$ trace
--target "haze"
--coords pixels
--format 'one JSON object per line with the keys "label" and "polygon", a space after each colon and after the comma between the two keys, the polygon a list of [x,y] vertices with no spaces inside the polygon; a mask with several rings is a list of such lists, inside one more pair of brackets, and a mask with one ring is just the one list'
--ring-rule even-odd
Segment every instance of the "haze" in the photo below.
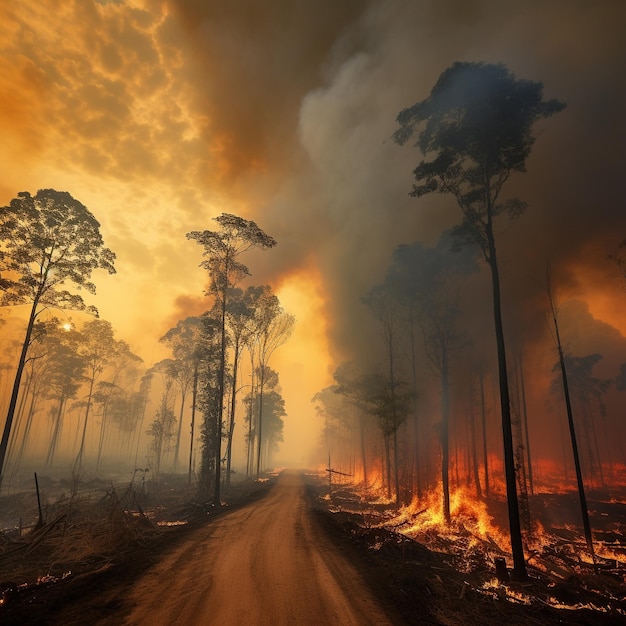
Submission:
{"label": "haze", "polygon": [[[569,351],[574,355],[603,354],[596,375],[614,378],[626,356],[623,277],[610,257],[626,235],[622,187],[626,140],[623,26],[626,8],[622,2],[562,0],[543,2],[364,0],[316,3],[299,0],[221,2],[201,0],[47,0],[0,5],[0,118],[2,122],[0,205],[5,205],[20,192],[49,188],[68,191],[96,216],[106,245],[117,254],[117,274],[94,273],[98,295],[86,298],[148,367],[169,354],[158,339],[181,319],[206,311],[207,273],[199,267],[202,251],[184,234],[215,227],[212,218],[226,212],[253,220],[279,243],[274,250],[249,252],[244,261],[253,274],[242,286],[269,284],[297,321],[292,338],[277,350],[270,365],[278,371],[288,417],[276,463],[301,465],[326,463],[320,420],[310,399],[333,382],[332,374],[342,362],[378,353],[376,324],[360,298],[384,278],[395,247],[419,241],[430,247],[460,219],[454,201],[441,195],[418,200],[408,196],[420,151],[391,141],[399,110],[427,97],[438,76],[455,61],[503,62],[517,77],[543,82],[545,96],[567,102],[566,111],[540,123],[527,172],[512,179],[509,191],[529,204],[526,215],[499,235],[506,331],[511,341],[525,345],[530,431],[536,453],[546,459],[561,457],[552,444],[560,413],[547,400],[555,352],[546,319],[546,300],[540,283],[550,259],[557,290],[568,300],[562,318]],[[483,266],[468,279],[463,309],[471,341],[495,359],[487,268]],[[621,394],[611,389],[606,417],[617,441],[624,436]],[[11,345],[7,329],[19,329],[22,308],[3,309],[2,349]],[[419,382],[425,398],[433,382],[425,365]],[[10,387],[3,376],[4,412]],[[617,455],[617,443],[606,445]]]}

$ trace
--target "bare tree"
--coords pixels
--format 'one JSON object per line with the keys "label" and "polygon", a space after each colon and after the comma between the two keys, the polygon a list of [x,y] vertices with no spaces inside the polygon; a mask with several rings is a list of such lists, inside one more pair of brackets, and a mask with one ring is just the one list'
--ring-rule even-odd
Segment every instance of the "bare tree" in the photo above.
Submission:
{"label": "bare tree", "polygon": [[552,286],[550,267],[546,274],[546,292],[549,304],[551,317],[554,328],[554,337],[558,354],[558,360],[567,415],[572,449],[574,460],[579,498],[584,531],[587,545],[595,565],[595,554],[582,473],[572,407],[565,356],[559,329],[559,319],[560,307]]}

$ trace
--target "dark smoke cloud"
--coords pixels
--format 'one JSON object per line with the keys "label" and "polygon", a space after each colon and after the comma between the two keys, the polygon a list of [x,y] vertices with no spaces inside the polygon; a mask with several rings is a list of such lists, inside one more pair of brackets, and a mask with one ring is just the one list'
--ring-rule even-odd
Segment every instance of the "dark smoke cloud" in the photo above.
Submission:
{"label": "dark smoke cloud", "polygon": [[[280,254],[259,257],[254,264],[261,276],[270,277],[312,264],[320,268],[326,288],[330,339],[337,359],[370,349],[374,328],[359,298],[374,284],[381,281],[395,246],[417,240],[433,245],[442,231],[459,221],[459,211],[447,197],[408,198],[414,168],[420,157],[418,150],[396,145],[390,140],[398,111],[426,97],[441,72],[456,60],[503,62],[520,78],[543,81],[546,96],[567,102],[566,111],[537,125],[537,140],[526,174],[515,176],[506,192],[529,203],[528,211],[513,225],[502,224],[499,240],[506,316],[505,324],[512,346],[526,345],[537,395],[535,420],[539,420],[554,354],[546,319],[545,268],[549,260],[558,293],[577,293],[583,301],[604,292],[623,298],[607,256],[626,235],[626,214],[622,209],[621,178],[625,160],[626,134],[623,117],[626,85],[618,79],[626,61],[621,32],[626,6],[617,2],[504,3],[491,1],[441,3],[396,1],[326,4],[324,10],[305,2],[279,2],[261,6],[252,2],[224,3],[179,2],[176,6],[194,40],[199,72],[213,77],[199,90],[208,110],[207,142],[218,136],[228,166],[226,179],[247,199],[250,212],[279,240]],[[485,268],[473,281],[472,297],[466,303],[466,326],[476,344],[488,346],[494,341],[488,275]],[[572,349],[587,351],[596,343],[608,354],[605,363],[617,363],[623,342],[606,342],[608,320],[601,320],[582,307],[568,312],[568,334],[580,336],[573,328],[584,328],[585,342],[572,340]]]}

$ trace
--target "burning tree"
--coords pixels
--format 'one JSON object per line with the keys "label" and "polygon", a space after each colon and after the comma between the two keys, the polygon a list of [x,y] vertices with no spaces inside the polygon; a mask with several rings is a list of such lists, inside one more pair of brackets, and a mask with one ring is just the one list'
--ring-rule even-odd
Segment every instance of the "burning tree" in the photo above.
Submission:
{"label": "burning tree", "polygon": [[104,246],[98,222],[86,207],[68,193],[44,188],[33,197],[27,192],[22,192],[6,206],[0,208],[0,269],[2,296],[1,305],[30,305],[30,310],[25,335],[18,363],[0,448],[0,485],[3,475],[8,445],[24,368],[35,322],[43,311],[52,308],[83,310],[97,315],[96,308],[86,305],[81,295],[67,291],[67,283],[95,294],[95,286],[90,279],[94,269],[104,269],[111,274],[115,273],[113,252]]}
{"label": "burning tree", "polygon": [[502,320],[500,286],[493,221],[503,214],[514,220],[524,211],[526,205],[517,199],[501,200],[501,193],[505,184],[515,172],[524,172],[535,138],[532,131],[535,123],[564,109],[565,105],[557,100],[543,101],[543,83],[518,79],[501,64],[457,62],[442,73],[428,98],[400,112],[397,119],[399,127],[392,137],[402,146],[418,132],[417,146],[428,160],[422,159],[414,171],[416,181],[411,192],[412,197],[420,197],[435,192],[453,195],[462,213],[462,222],[456,229],[456,234],[463,240],[478,243],[491,273],[495,330],[497,347],[507,498],[515,576],[522,579],[527,577],[521,533],[517,495],[504,333]]}

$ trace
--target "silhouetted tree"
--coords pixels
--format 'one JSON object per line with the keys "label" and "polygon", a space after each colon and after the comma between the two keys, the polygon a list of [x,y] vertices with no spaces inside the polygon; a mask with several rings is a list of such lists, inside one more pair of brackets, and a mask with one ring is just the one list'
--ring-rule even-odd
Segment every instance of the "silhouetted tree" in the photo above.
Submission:
{"label": "silhouetted tree", "polygon": [[215,432],[215,456],[218,461],[215,466],[214,505],[220,505],[220,470],[221,446],[225,392],[225,378],[227,343],[226,312],[228,291],[245,276],[249,275],[248,268],[237,260],[240,255],[253,248],[267,249],[276,246],[276,241],[260,229],[256,223],[234,215],[224,213],[215,219],[221,229],[217,231],[194,231],[186,234],[188,239],[194,240],[204,248],[203,256],[207,258],[200,265],[209,272],[211,282],[207,293],[216,297],[216,304],[219,310],[221,345],[220,367],[218,377],[218,411]]}
{"label": "silhouetted tree", "polygon": [[368,471],[366,439],[366,432],[368,428],[367,416],[372,414],[368,409],[364,396],[363,379],[364,376],[359,367],[353,362],[344,362],[338,366],[333,375],[333,377],[337,384],[336,393],[347,399],[350,404],[357,410],[359,427],[359,443],[363,473],[363,482],[366,487],[368,484]]}
{"label": "silhouetted tree", "polygon": [[254,328],[254,321],[255,306],[257,299],[258,288],[250,287],[244,292],[240,289],[231,290],[226,315],[232,349],[232,375],[230,411],[227,432],[226,484],[230,485],[230,479],[232,460],[232,446],[235,426],[236,422],[235,418],[238,378],[241,353],[249,341]]}
{"label": "silhouetted tree", "polygon": [[80,471],[84,452],[87,429],[93,397],[94,387],[116,352],[116,344],[111,323],[103,320],[96,319],[86,322],[79,334],[78,353],[83,357],[85,364],[85,381],[88,387],[85,405],[85,413],[79,450],[74,465],[74,471]]}
{"label": "silhouetted tree", "polygon": [[67,400],[75,397],[84,379],[86,364],[85,358],[78,352],[79,336],[75,329],[67,330],[57,328],[55,333],[49,332],[45,338],[51,354],[50,366],[47,372],[47,379],[48,397],[55,400],[58,404],[52,415],[52,432],[45,463],[46,467],[52,464],[60,438]]}
{"label": "silhouetted tree", "polygon": [[548,268],[546,279],[546,293],[548,298],[551,319],[554,327],[554,338],[558,354],[558,363],[555,367],[560,371],[562,388],[565,401],[568,422],[576,475],[583,526],[586,541],[595,566],[595,554],[583,479],[574,420],[572,406],[566,359],[561,339],[559,324],[560,307],[552,286],[550,269]]}
{"label": "silhouetted tree", "polygon": [[400,126],[392,136],[397,143],[404,144],[418,131],[417,145],[428,160],[421,160],[414,172],[416,182],[410,195],[418,198],[432,192],[452,194],[462,212],[463,220],[455,232],[466,241],[478,243],[491,272],[495,329],[498,359],[506,483],[510,529],[515,576],[523,580],[527,577],[518,507],[504,335],[502,320],[500,286],[495,239],[494,220],[503,213],[514,219],[523,212],[525,205],[517,199],[502,200],[501,193],[505,184],[515,172],[525,172],[527,160],[534,142],[533,128],[536,122],[562,110],[565,105],[557,100],[543,101],[543,83],[518,79],[502,65],[456,62],[442,73],[428,98],[400,112],[397,119]]}
{"label": "silhouetted tree", "polygon": [[159,341],[168,346],[174,356],[174,366],[173,373],[181,394],[181,403],[175,449],[174,468],[178,466],[178,461],[185,403],[190,387],[192,392],[192,422],[190,426],[191,438],[189,457],[189,481],[191,477],[195,422],[195,414],[199,364],[201,357],[201,347],[202,323],[199,317],[187,317],[186,319],[178,321],[175,327],[169,329]]}
{"label": "silhouetted tree", "polygon": [[461,345],[457,324],[458,313],[458,287],[454,280],[476,270],[475,247],[467,247],[463,251],[453,252],[452,247],[453,243],[450,233],[444,233],[435,247],[430,248],[418,243],[400,246],[394,252],[392,265],[387,274],[385,282],[389,290],[399,302],[410,302],[413,320],[421,327],[426,355],[441,384],[441,420],[438,431],[441,448],[441,469],[444,516],[446,523],[450,522],[449,467],[450,376],[450,369],[454,355]]}
{"label": "silhouetted tree", "polygon": [[[390,436],[392,440],[394,479],[394,489],[396,504],[400,504],[401,498],[400,487],[397,432],[400,425],[406,417],[402,420],[398,408],[398,395],[397,391],[399,386],[398,364],[399,356],[398,352],[404,330],[400,313],[400,304],[394,296],[393,290],[386,284],[374,286],[361,300],[367,306],[377,319],[386,353],[386,378],[388,388],[385,393],[379,396],[380,408],[385,414],[385,425],[382,429],[385,436],[386,453],[389,453]],[[383,419],[381,414],[377,413],[379,419]]]}
{"label": "silhouetted tree", "polygon": [[253,327],[252,341],[255,342],[258,367],[258,410],[256,434],[257,451],[256,466],[256,477],[259,478],[262,464],[261,454],[262,450],[263,424],[263,399],[269,362],[276,349],[285,343],[292,334],[295,324],[295,317],[283,310],[277,296],[271,293],[271,287],[265,286],[261,296],[256,302],[255,311],[255,323]]}
{"label": "silhouetted tree", "polygon": [[30,310],[21,352],[18,363],[6,421],[0,445],[0,485],[2,478],[9,439],[28,350],[34,324],[41,312],[49,308],[76,309],[98,314],[95,308],[86,306],[81,295],[66,290],[67,283],[95,294],[95,285],[89,280],[94,269],[104,269],[111,274],[115,272],[114,265],[115,255],[103,245],[98,222],[86,207],[66,192],[45,189],[32,196],[27,192],[22,192],[6,206],[0,208],[0,239],[2,250],[0,257],[0,270],[3,306],[29,304]]}

